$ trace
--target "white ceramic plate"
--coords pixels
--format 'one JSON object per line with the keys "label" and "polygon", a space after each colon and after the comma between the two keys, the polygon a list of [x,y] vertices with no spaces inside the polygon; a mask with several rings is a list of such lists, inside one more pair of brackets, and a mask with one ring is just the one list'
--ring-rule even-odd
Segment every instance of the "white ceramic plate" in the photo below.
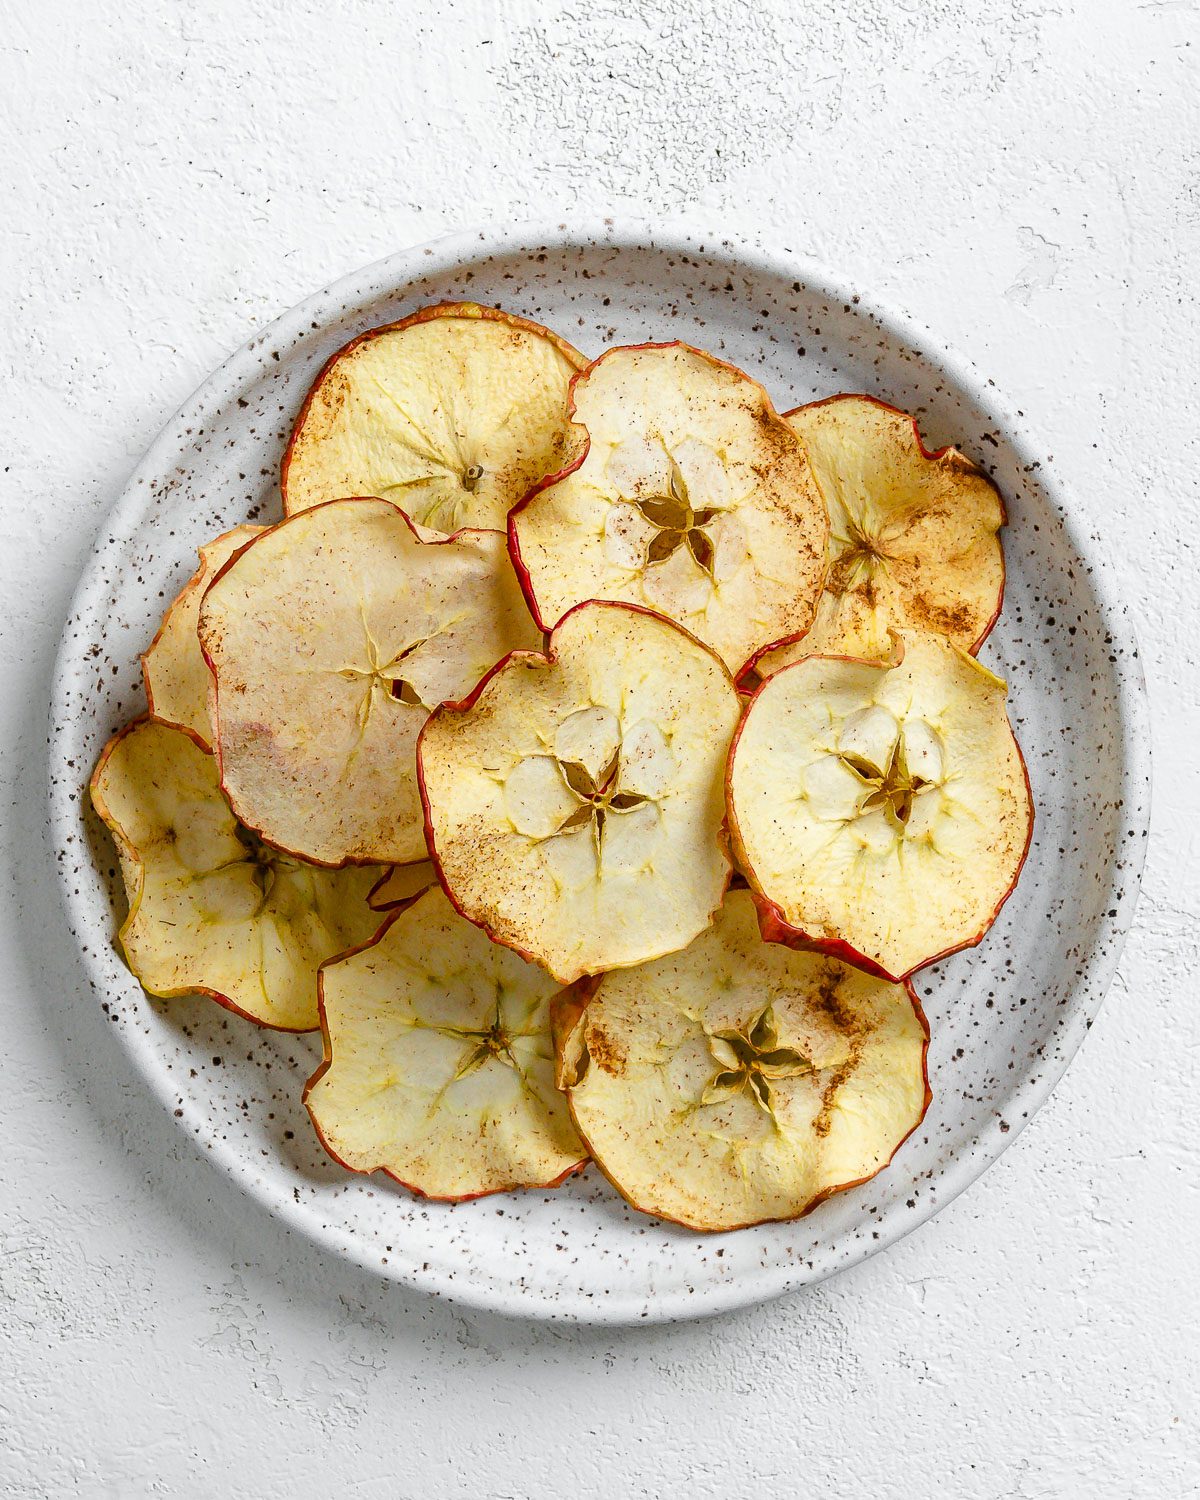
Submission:
{"label": "white ceramic plate", "polygon": [[[1044,1100],[1086,1032],[1112,974],[1136,896],[1148,816],[1149,771],[1143,685],[1127,611],[1112,595],[1049,462],[980,374],[909,322],[796,255],[700,234],[604,224],[465,234],[397,254],[314,295],[249,342],[204,384],[160,435],[111,513],[74,599],[58,663],[51,710],[49,812],[68,916],[96,993],[145,1081],[203,1150],[265,1207],[335,1252],[396,1279],[493,1310],[599,1322],[688,1317],[749,1303],[820,1279],[881,1249],[929,1217],[991,1164]],[[629,1211],[594,1170],[556,1192],[494,1197],[452,1207],[415,1200],[386,1180],[346,1175],[317,1146],[299,1097],[320,1052],[315,1039],[262,1032],[206,1000],[150,1001],[114,954],[114,855],[86,810],[83,784],[109,733],[145,706],[137,662],[168,600],[195,566],[197,544],[238,522],[279,515],[277,476],[285,438],[308,384],[329,353],[357,332],[443,298],[493,302],[546,323],[591,355],[609,343],[684,338],[726,357],[763,380],[781,410],[839,391],[869,391],[918,414],[928,443],[954,441],[993,472],[1009,504],[1006,607],[982,657],[1011,681],[1011,713],[1027,759],[1038,812],[1034,841],[1020,886],[981,946],[923,972],[916,981],[932,1026],[930,1069],[935,1098],[926,1120],[883,1175],[796,1222],[716,1236],[694,1235]]]}

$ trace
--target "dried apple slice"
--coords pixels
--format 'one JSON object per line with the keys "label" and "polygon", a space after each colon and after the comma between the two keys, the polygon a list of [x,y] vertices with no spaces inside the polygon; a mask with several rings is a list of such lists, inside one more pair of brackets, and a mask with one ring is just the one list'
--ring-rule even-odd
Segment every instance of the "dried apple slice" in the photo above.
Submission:
{"label": "dried apple slice", "polygon": [[954,447],[926,450],[913,417],[869,396],[845,395],[822,400],[791,412],[784,419],[805,444],[830,513],[830,567],[813,626],[800,641],[765,650],[751,666],[759,679],[810,654],[839,654],[880,660],[890,652],[889,631],[934,631],[972,654],[982,644],[1000,612],[1004,583],[1004,562],[999,532],[1006,519],[1002,499],[990,478]]}
{"label": "dried apple slice", "polygon": [[422,860],[411,864],[393,866],[382,875],[368,894],[368,903],[375,911],[389,911],[412,900],[430,886],[437,883],[436,871],[430,861]]}
{"label": "dried apple slice", "polygon": [[535,322],[469,303],[439,305],[359,336],[332,357],[317,379],[298,418],[282,466],[284,510],[289,514],[347,495],[374,495],[400,504],[418,524],[446,533],[464,527],[503,528],[509,508],[546,474],[562,466],[569,425],[566,409],[569,380],[586,361],[569,344]]}
{"label": "dried apple slice", "polygon": [[150,993],[165,997],[201,992],[259,1024],[286,1030],[306,1031],[318,1026],[316,973],[323,960],[362,942],[378,928],[381,918],[367,906],[367,893],[383,872],[370,866],[331,871],[307,865],[267,847],[237,823],[220,789],[216,761],[189,730],[141,718],[119,732],[106,746],[91,780],[92,802],[116,842],[130,909],[118,935],[130,968]]}
{"label": "dried apple slice", "polygon": [[355,1172],[384,1171],[423,1197],[456,1201],[517,1188],[555,1186],[588,1159],[555,1084],[548,1009],[557,986],[543,971],[493,942],[459,916],[436,886],[391,918],[374,941],[325,965],[319,974],[325,1059],[305,1088],[305,1102],[321,1141],[335,1159]]}
{"label": "dried apple slice", "polygon": [[831,957],[762,942],[751,895],[731,891],[714,925],[682,953],[589,981],[556,1000],[552,1008],[559,1051],[558,1077],[581,1135],[598,1166],[632,1206],[698,1230],[729,1230],[802,1215],[836,1192],[862,1183],[881,1171],[920,1122],[930,1101],[926,1062],[929,1029],[911,988],[877,978]]}
{"label": "dried apple slice", "polygon": [[763,388],[743,372],[688,345],[676,343],[611,349],[579,374],[571,386],[577,451],[572,462],[515,508],[509,518],[510,547],[535,615],[548,630],[576,603],[587,598],[617,599],[650,607],[682,623],[737,670],[757,648],[810,627],[825,575],[829,518],[803,446],[777,414]]}
{"label": "dried apple slice", "polygon": [[906,636],[893,664],[812,656],[771,676],[752,697],[731,753],[727,782],[730,825],[740,864],[759,897],[764,937],[818,946],[898,980],[931,961],[980,941],[1014,886],[1031,839],[1033,809],[1024,763],[1006,714],[1004,682],[942,636]]}
{"label": "dried apple slice", "polygon": [[405,513],[383,499],[363,498],[331,502],[290,517],[255,539],[213,580],[202,603],[198,634],[215,680],[217,747],[224,789],[241,821],[270,843],[318,863],[374,862],[407,863],[426,856],[414,755],[417,736],[432,705],[463,695],[502,654],[541,641],[506,559],[502,533],[466,530],[439,542],[420,541]]}
{"label": "dried apple slice", "polygon": [[230,558],[265,528],[247,524],[236,527],[199,548],[200,566],[167,610],[158,631],[141,660],[150,714],[161,722],[188,729],[211,748],[212,734],[209,708],[210,674],[196,635],[201,601],[206,587]]}
{"label": "dried apple slice", "polygon": [[564,983],[590,972],[632,964],[681,948],[709,923],[728,882],[730,865],[722,834],[721,766],[739,715],[739,698],[727,671],[716,654],[664,617],[626,605],[589,601],[569,613],[555,628],[546,653],[518,652],[495,668],[465,701],[435,710],[422,733],[417,756],[430,852],[455,906],[498,941],[539,962]]}

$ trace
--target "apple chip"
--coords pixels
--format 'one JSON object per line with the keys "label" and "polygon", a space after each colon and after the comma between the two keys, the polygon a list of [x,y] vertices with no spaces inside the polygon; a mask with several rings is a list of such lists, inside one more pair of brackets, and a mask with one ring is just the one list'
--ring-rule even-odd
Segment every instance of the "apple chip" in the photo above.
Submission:
{"label": "apple chip", "polygon": [[211,584],[202,603],[198,633],[215,681],[216,746],[225,790],[239,819],[267,841],[317,863],[411,862],[426,856],[414,753],[417,736],[432,706],[465,693],[506,651],[541,642],[505,556],[502,533],[466,530],[439,542],[420,541],[406,515],[386,500],[366,498],[330,502],[286,519],[254,540]]}
{"label": "apple chip", "polygon": [[437,874],[431,862],[424,860],[410,864],[394,866],[385,872],[368,894],[368,903],[375,911],[386,911],[391,910],[412,900],[430,886],[437,883]]}
{"label": "apple chip", "polygon": [[237,823],[221,791],[215,759],[188,730],[141,718],[118,733],[105,748],[91,780],[91,795],[96,811],[114,835],[130,908],[118,935],[130,968],[150,994],[166,997],[202,992],[257,1023],[286,1030],[306,1031],[318,1026],[316,974],[320,962],[372,936],[381,920],[367,905],[367,893],[383,872],[367,866],[332,871],[305,864],[266,846]]}
{"label": "apple chip", "polygon": [[731,753],[727,782],[730,824],[740,864],[760,899],[763,936],[825,948],[894,979],[981,939],[1015,885],[1032,834],[1032,802],[1023,760],[1005,712],[1006,684],[942,636],[907,636],[893,663],[875,663],[839,657],[811,657],[785,668],[765,681],[750,702]]}
{"label": "apple chip", "polygon": [[579,600],[604,597],[644,605],[682,623],[737,670],[758,647],[809,629],[825,575],[828,528],[826,509],[802,444],[776,413],[762,386],[737,369],[703,352],[677,343],[612,349],[581,372],[571,386],[577,450],[571,463],[514,509],[509,519],[510,548],[535,614],[548,630]]}
{"label": "apple chip", "polygon": [[565,1087],[573,1119],[598,1166],[632,1206],[697,1230],[718,1231],[801,1216],[834,1193],[862,1183],[881,1171],[923,1118],[930,1099],[926,1068],[928,1027],[911,988],[872,976],[831,957],[762,942],[751,895],[742,890],[731,892],[713,927],[699,936],[685,952],[604,976],[553,1002],[560,1085]]}
{"label": "apple chip", "polygon": [[197,625],[203,592],[224,564],[265,527],[242,524],[199,548],[200,566],[167,610],[157,634],[141,660],[150,714],[161,722],[188,729],[210,747],[212,736],[209,707],[210,674],[198,642]]}
{"label": "apple chip", "polygon": [[567,614],[550,637],[548,653],[520,652],[500,664],[463,703],[445,705],[430,716],[417,751],[430,850],[454,905],[495,939],[542,964],[564,983],[597,970],[629,965],[684,947],[712,919],[729,879],[730,865],[722,834],[721,768],[739,715],[739,699],[726,668],[711,650],[664,617],[625,605],[589,601]]}
{"label": "apple chip", "polygon": [[765,651],[751,666],[760,678],[810,654],[839,654],[880,660],[890,653],[890,630],[942,633],[969,653],[979,649],[999,614],[1004,584],[1004,559],[998,532],[1005,522],[1004,505],[991,479],[955,448],[926,451],[912,417],[871,397],[847,395],[816,402],[788,414],[784,419],[805,444],[830,512],[830,568],[813,626],[801,640]]}
{"label": "apple chip", "polygon": [[359,336],[329,359],[305,401],[284,459],[281,485],[287,514],[350,495],[372,495],[399,503],[417,524],[445,533],[464,527],[503,528],[507,512],[537,481],[563,464],[569,424],[566,408],[569,380],[585,361],[570,345],[534,322],[470,303],[439,305]]}
{"label": "apple chip", "polygon": [[320,981],[325,1060],[305,1088],[305,1102],[324,1147],[343,1165],[360,1173],[382,1170],[422,1196],[454,1201],[522,1187],[554,1187],[588,1159],[556,1087],[548,1010],[557,986],[542,970],[496,944],[458,916],[440,888],[433,888],[392,917],[373,942],[322,967]]}

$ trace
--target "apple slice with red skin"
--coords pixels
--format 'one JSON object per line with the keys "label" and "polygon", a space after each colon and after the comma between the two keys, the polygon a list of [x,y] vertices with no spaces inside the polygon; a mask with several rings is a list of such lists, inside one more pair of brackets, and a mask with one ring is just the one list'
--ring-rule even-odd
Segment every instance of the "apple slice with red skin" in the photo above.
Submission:
{"label": "apple slice with red skin", "polygon": [[503,529],[508,510],[544,475],[562,466],[569,429],[565,406],[570,378],[586,361],[568,343],[534,322],[473,303],[448,303],[424,309],[403,320],[364,333],[336,352],[321,371],[301,410],[284,458],[281,485],[287,514],[349,495],[374,495],[401,505],[419,526],[447,534],[463,527]]}
{"label": "apple slice with red skin", "polygon": [[758,899],[764,938],[821,948],[892,979],[903,979],[921,967],[982,939],[1015,885],[1032,837],[1033,806],[1025,765],[1006,714],[1006,685],[975,659],[941,636],[907,635],[890,663],[820,655],[792,664],[769,677],[751,698],[731,751],[727,776],[729,825],[738,861]]}
{"label": "apple slice with red skin", "polygon": [[428,845],[444,886],[459,910],[495,939],[543,965],[563,983],[602,969],[628,965],[683,947],[710,922],[728,883],[730,864],[722,833],[722,768],[741,707],[729,673],[715,653],[668,619],[629,605],[590,601],[569,612],[552,632],[546,653],[519,651],[497,665],[464,701],[435,709],[422,732],[417,755]]}
{"label": "apple slice with red skin", "polygon": [[198,634],[213,677],[217,752],[224,790],[240,820],[268,842],[318,864],[407,863],[426,857],[414,753],[416,740],[431,706],[460,698],[504,652],[541,642],[506,558],[502,532],[465,530],[440,541],[421,541],[407,516],[384,499],[360,498],[331,502],[291,516],[250,542],[214,579],[202,601]]}
{"label": "apple slice with red skin", "polygon": [[820,654],[882,659],[890,653],[890,632],[937,632],[973,655],[983,643],[1000,613],[1006,572],[999,533],[1006,520],[1004,504],[992,480],[956,448],[925,449],[914,417],[872,397],[842,394],[794,410],[784,419],[805,445],[830,512],[829,570],[812,628],[797,642],[768,646],[749,663],[741,684],[749,687],[793,661]]}
{"label": "apple slice with red skin", "polygon": [[409,902],[437,881],[436,870],[430,861],[422,860],[410,864],[393,866],[384,872],[368,894],[368,903],[373,910],[382,912],[392,910]]}
{"label": "apple slice with red skin", "polygon": [[359,1172],[383,1171],[418,1195],[452,1202],[519,1188],[555,1186],[585,1165],[587,1158],[556,1085],[548,1006],[558,987],[542,970],[495,943],[458,915],[441,889],[435,886],[389,917],[373,941],[322,966],[320,976],[320,1003],[325,1059],[305,1088],[304,1101],[323,1145],[340,1164]]}
{"label": "apple slice with red skin", "polygon": [[879,979],[831,957],[762,942],[750,893],[732,890],[714,924],[681,953],[584,982],[553,1003],[559,1074],[577,1128],[599,1168],[633,1207],[700,1231],[723,1231],[802,1216],[833,1194],[866,1181],[884,1169],[924,1116],[930,1099],[927,1069],[928,1026],[911,987]]}
{"label": "apple slice with red skin", "polygon": [[94,808],[114,837],[130,906],[118,937],[130,968],[150,994],[165,997],[202,993],[260,1025],[291,1031],[309,1031],[318,1025],[316,974],[321,961],[368,938],[381,921],[366,903],[369,890],[385,873],[374,866],[329,870],[305,864],[263,844],[238,824],[221,792],[215,759],[191,731],[143,717],[120,731],[105,747],[89,785]]}
{"label": "apple slice with red skin", "polygon": [[574,377],[570,391],[576,453],[561,472],[543,481],[509,516],[510,550],[536,618],[549,630],[579,601],[589,598],[615,599],[644,606],[673,618],[718,652],[735,673],[758,648],[809,629],[825,578],[829,526],[826,508],[803,445],[776,412],[761,385],[729,364],[682,343],[612,348]]}
{"label": "apple slice with red skin", "polygon": [[165,613],[159,629],[141,661],[150,715],[159,721],[188,729],[209,747],[213,741],[209,703],[211,677],[199,645],[197,629],[201,600],[209,583],[232,556],[266,528],[245,523],[199,547],[200,565]]}

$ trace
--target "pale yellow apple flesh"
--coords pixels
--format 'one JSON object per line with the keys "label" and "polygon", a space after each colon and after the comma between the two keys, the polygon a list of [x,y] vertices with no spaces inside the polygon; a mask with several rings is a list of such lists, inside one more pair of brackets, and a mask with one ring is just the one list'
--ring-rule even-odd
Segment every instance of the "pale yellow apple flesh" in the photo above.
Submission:
{"label": "pale yellow apple flesh", "polygon": [[557,985],[545,972],[489,939],[459,916],[436,886],[395,916],[370,945],[321,969],[321,1006],[326,1059],[305,1090],[305,1102],[323,1144],[339,1162],[357,1172],[385,1171],[420,1195],[456,1200],[523,1187],[553,1186],[587,1159],[556,1086],[548,1007]]}
{"label": "pale yellow apple flesh", "polygon": [[417,736],[432,706],[461,696],[507,651],[541,642],[505,556],[502,533],[470,530],[436,543],[419,540],[405,514],[385,500],[367,498],[332,502],[292,516],[254,540],[210,586],[201,605],[199,634],[215,683],[217,747],[223,786],[240,820],[273,844],[319,863],[416,861],[426,854],[414,753]]}
{"label": "pale yellow apple flesh", "polygon": [[394,866],[388,869],[369,893],[368,902],[374,911],[388,911],[413,899],[430,886],[437,884],[437,874],[431,862],[424,860],[410,864]]}
{"label": "pale yellow apple flesh", "polygon": [[562,981],[679,949],[707,925],[720,901],[731,869],[722,835],[722,766],[739,714],[739,699],[728,672],[713,652],[665,618],[623,605],[589,602],[568,614],[550,637],[548,653],[520,653],[502,665],[465,704],[435,711],[422,735],[418,757],[431,852],[456,906],[494,938],[536,960]]}
{"label": "pale yellow apple flesh", "polygon": [[717,651],[735,672],[757,648],[810,627],[826,573],[827,511],[802,444],[775,412],[762,386],[734,367],[683,344],[611,349],[577,377],[572,389],[579,458],[563,474],[513,510],[509,524],[512,551],[539,619],[549,629],[580,599],[605,598],[639,604],[672,617]]}
{"label": "pale yellow apple flesh", "polygon": [[142,656],[142,668],[150,714],[161,722],[188,729],[211,748],[212,734],[209,700],[212,679],[198,642],[197,629],[201,600],[208,585],[232,555],[262,531],[262,526],[240,525],[200,547],[200,566],[168,609],[150,647]]}
{"label": "pale yellow apple flesh", "polygon": [[965,651],[977,651],[999,613],[1004,585],[1004,562],[999,533],[1006,516],[997,488],[984,472],[953,447],[927,452],[912,417],[869,397],[846,395],[818,402],[790,413],[784,419],[805,445],[830,513],[829,571],[813,625],[801,640],[765,652],[753,665],[760,678],[810,654],[840,654],[880,660],[890,652],[890,631],[942,633]]}
{"label": "pale yellow apple flesh", "polygon": [[215,760],[188,731],[144,718],[123,730],[106,746],[91,781],[92,804],[114,836],[130,908],[118,936],[130,968],[149,992],[162,997],[204,992],[262,1025],[301,1032],[318,1026],[316,970],[324,960],[371,937],[383,919],[367,905],[367,893],[385,872],[371,866],[332,871],[305,864],[264,845],[239,825],[221,792]]}
{"label": "pale yellow apple flesh", "polygon": [[821,944],[896,978],[982,937],[1015,884],[1029,844],[1033,805],[1023,761],[1006,714],[1006,684],[944,637],[907,635],[895,664],[811,656],[772,675],[751,700],[731,755],[727,787],[731,831],[741,867],[762,901],[764,935]]}
{"label": "pale yellow apple flesh", "polygon": [[555,1001],[560,1085],[565,1089],[574,1121],[598,1165],[632,1206],[699,1230],[717,1231],[799,1216],[832,1194],[878,1174],[921,1120],[930,1101],[926,1073],[927,1026],[911,991],[829,957],[762,942],[750,893],[731,891],[713,927],[696,938],[686,951],[592,981],[587,995]]}
{"label": "pale yellow apple flesh", "polygon": [[300,414],[284,462],[281,487],[288,514],[350,495],[373,495],[401,505],[419,525],[447,534],[461,527],[503,528],[508,511],[538,480],[564,463],[568,433],[567,400],[570,379],[585,361],[569,344],[533,322],[474,304],[443,304],[360,336],[331,359],[319,376]]}

